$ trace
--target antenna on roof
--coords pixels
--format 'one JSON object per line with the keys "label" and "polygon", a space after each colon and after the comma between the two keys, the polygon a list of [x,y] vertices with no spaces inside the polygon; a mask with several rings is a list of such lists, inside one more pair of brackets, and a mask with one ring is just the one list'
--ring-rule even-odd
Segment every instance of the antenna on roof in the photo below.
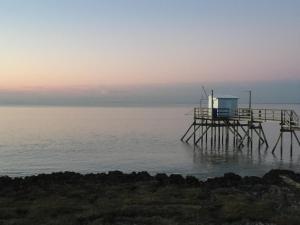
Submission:
{"label": "antenna on roof", "polygon": [[[204,100],[208,100],[208,96],[204,86],[201,86],[202,88],[201,96],[200,101],[200,108],[202,108],[202,101]],[[203,91],[204,93],[206,97],[207,98],[203,98]]]}
{"label": "antenna on roof", "polygon": [[202,89],[205,94],[206,98],[207,100],[208,98],[208,96],[204,86],[202,86]]}

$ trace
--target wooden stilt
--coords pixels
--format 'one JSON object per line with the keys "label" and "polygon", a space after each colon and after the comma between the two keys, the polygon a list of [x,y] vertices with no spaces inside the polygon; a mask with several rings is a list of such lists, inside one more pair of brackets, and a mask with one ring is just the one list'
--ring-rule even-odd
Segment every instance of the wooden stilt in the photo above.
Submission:
{"label": "wooden stilt", "polygon": [[[229,125],[229,129],[232,129],[231,131],[234,132],[232,133],[240,137],[241,139],[242,137],[238,131],[236,129],[234,125],[232,126],[234,127],[230,128],[230,127]],[[229,121],[228,124],[231,124]],[[225,121],[224,120],[224,122],[225,122]],[[232,131],[232,130],[233,130],[234,131]]]}
{"label": "wooden stilt", "polygon": [[[236,130],[239,137],[242,135],[239,135],[239,128],[238,121],[236,121],[237,127],[236,125]],[[236,141],[236,146],[238,143],[239,138],[237,136]]]}
{"label": "wooden stilt", "polygon": [[[194,127],[193,125],[194,128],[193,133],[186,139],[186,143],[188,143],[190,139],[196,135],[196,131],[200,128],[200,125],[198,125],[198,127],[194,121]],[[197,126],[197,128],[195,127]]]}
{"label": "wooden stilt", "polygon": [[223,123],[222,130],[222,138],[221,136],[222,142],[222,146],[224,143],[224,125]]}
{"label": "wooden stilt", "polygon": [[[251,138],[249,137],[248,128],[246,131],[245,129],[242,125],[242,124],[239,123],[239,125],[244,132],[246,136],[245,138],[247,137]],[[249,126],[247,125],[246,125],[247,127]]]}
{"label": "wooden stilt", "polygon": [[[195,129],[196,127],[196,125],[193,126],[194,130],[193,135],[193,141],[195,147],[196,133],[197,129]],[[188,138],[187,143],[189,140]],[[198,128],[200,127],[199,125]],[[195,123],[195,122],[194,121],[194,123]]]}
{"label": "wooden stilt", "polygon": [[259,145],[259,146],[264,143],[264,140],[261,136],[261,130],[260,128],[258,132],[255,128],[253,128],[255,132],[258,136],[259,140],[258,139]]}
{"label": "wooden stilt", "polygon": [[196,140],[195,144],[196,146],[199,142],[204,136],[208,131],[210,128],[209,126],[208,126],[202,135]]}
{"label": "wooden stilt", "polygon": [[249,137],[249,128],[248,128],[243,138],[242,138],[240,143],[238,147],[239,148],[243,145],[243,141],[244,141],[246,137]]}
{"label": "wooden stilt", "polygon": [[281,152],[283,149],[283,132],[281,132],[281,139],[280,144],[281,142],[280,146]]}
{"label": "wooden stilt", "polygon": [[253,145],[253,125],[251,122],[251,140],[250,145],[252,151]]}
{"label": "wooden stilt", "polygon": [[264,140],[265,143],[268,149],[269,145],[270,144],[268,144],[266,136],[262,127],[261,125],[260,128],[262,132],[264,139]]}
{"label": "wooden stilt", "polygon": [[220,146],[220,131],[221,127],[220,129],[221,125],[220,126],[221,122],[219,120],[218,125],[218,149]]}
{"label": "wooden stilt", "polygon": [[290,140],[291,138],[290,143],[290,156],[294,155],[293,154],[293,134],[291,130],[290,133]]}
{"label": "wooden stilt", "polygon": [[214,134],[213,129],[213,120],[211,120],[211,124],[212,128],[210,134],[211,132],[210,142],[211,140],[211,149],[213,145],[213,132]]}
{"label": "wooden stilt", "polygon": [[233,122],[233,145],[235,148],[236,136],[235,123],[235,119]]}
{"label": "wooden stilt", "polygon": [[181,138],[181,141],[184,141],[184,139],[194,125],[196,123],[194,122],[193,122],[185,133]]}
{"label": "wooden stilt", "polygon": [[[259,128],[258,137],[259,137],[258,142],[258,147],[260,151],[261,145],[261,138],[262,140],[261,135],[261,131]],[[257,132],[255,128],[256,134]],[[263,143],[263,142],[262,141],[262,143]]]}
{"label": "wooden stilt", "polygon": [[247,135],[248,133],[247,138],[247,145],[249,148],[250,141],[250,136],[249,135],[250,131],[249,133],[250,129],[250,122],[248,122],[248,130]]}
{"label": "wooden stilt", "polygon": [[216,128],[217,124],[218,123],[215,123],[214,132],[214,147],[216,147],[217,133],[217,126]]}
{"label": "wooden stilt", "polygon": [[294,136],[297,141],[300,147],[300,142],[298,138],[298,136],[297,136],[295,131],[293,131]]}
{"label": "wooden stilt", "polygon": [[[207,146],[208,136],[206,131],[205,133],[205,137],[206,141],[204,142],[206,142],[206,146]],[[207,123],[207,119],[206,121],[206,126],[205,124],[206,130],[208,126]]]}
{"label": "wooden stilt", "polygon": [[[204,126],[202,125],[201,128],[201,135],[202,135],[204,130]],[[201,139],[201,146],[203,146],[203,139]],[[204,124],[204,120],[202,118],[202,123],[203,125]]]}
{"label": "wooden stilt", "polygon": [[226,130],[226,144],[227,148],[229,144],[229,134],[230,136],[229,131],[229,126],[227,123]]}
{"label": "wooden stilt", "polygon": [[273,154],[279,142],[282,137],[282,132],[280,132],[280,133],[274,147],[273,147],[272,152]]}

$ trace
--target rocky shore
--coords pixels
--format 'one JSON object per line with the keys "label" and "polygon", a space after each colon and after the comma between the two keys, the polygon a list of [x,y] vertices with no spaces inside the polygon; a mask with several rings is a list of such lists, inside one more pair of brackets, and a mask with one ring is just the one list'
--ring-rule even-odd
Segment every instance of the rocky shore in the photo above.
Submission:
{"label": "rocky shore", "polygon": [[204,224],[211,225],[233,224],[238,225],[300,225],[300,174],[285,170],[272,170],[261,177],[244,177],[231,173],[224,174],[224,176],[201,181],[193,177],[188,176],[159,174],[152,176],[145,172],[127,174],[117,171],[105,173],[83,175],[71,172],[65,172],[19,178],[0,177],[0,224],[31,225],[39,224],[48,225],[81,225],[114,224],[123,225],[136,224],[151,225],[157,224],[174,225],[179,224],[192,225],[200,225]]}

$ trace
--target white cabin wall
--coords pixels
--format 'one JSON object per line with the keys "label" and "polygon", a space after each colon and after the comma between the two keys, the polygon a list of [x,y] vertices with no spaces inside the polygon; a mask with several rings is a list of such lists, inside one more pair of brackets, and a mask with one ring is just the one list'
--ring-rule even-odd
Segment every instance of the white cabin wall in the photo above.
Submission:
{"label": "white cabin wall", "polygon": [[[219,99],[218,99],[214,97],[213,100],[213,108],[218,108],[219,106]],[[212,108],[212,105],[211,107],[212,104],[211,105],[212,102],[211,96],[209,96],[208,99],[208,108]]]}
{"label": "white cabin wall", "polygon": [[[214,97],[213,100],[213,108],[217,109],[224,109],[223,111],[221,110],[220,111],[220,116],[222,116],[229,117],[234,116],[235,110],[237,109],[238,105],[238,99],[236,98],[222,98]],[[208,108],[210,109],[209,111],[210,115],[212,112],[211,107],[212,109],[212,99],[210,95],[208,98]],[[224,110],[226,109],[230,110],[229,111],[227,114]]]}

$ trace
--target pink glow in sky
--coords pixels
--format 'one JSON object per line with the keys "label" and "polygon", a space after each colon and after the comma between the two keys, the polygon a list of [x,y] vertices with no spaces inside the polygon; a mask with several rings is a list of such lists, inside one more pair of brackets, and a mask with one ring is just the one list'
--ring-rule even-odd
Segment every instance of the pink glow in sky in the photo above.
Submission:
{"label": "pink glow in sky", "polygon": [[223,81],[245,81],[295,79],[300,79],[300,1],[273,1],[269,0],[259,1],[229,1],[198,1],[194,0],[180,1],[175,0],[157,1],[107,1],[72,1],[68,0],[56,1],[30,1],[1,1],[0,14],[0,63],[1,89],[17,89],[42,86],[47,87],[93,86],[120,86],[154,84],[172,84]]}

